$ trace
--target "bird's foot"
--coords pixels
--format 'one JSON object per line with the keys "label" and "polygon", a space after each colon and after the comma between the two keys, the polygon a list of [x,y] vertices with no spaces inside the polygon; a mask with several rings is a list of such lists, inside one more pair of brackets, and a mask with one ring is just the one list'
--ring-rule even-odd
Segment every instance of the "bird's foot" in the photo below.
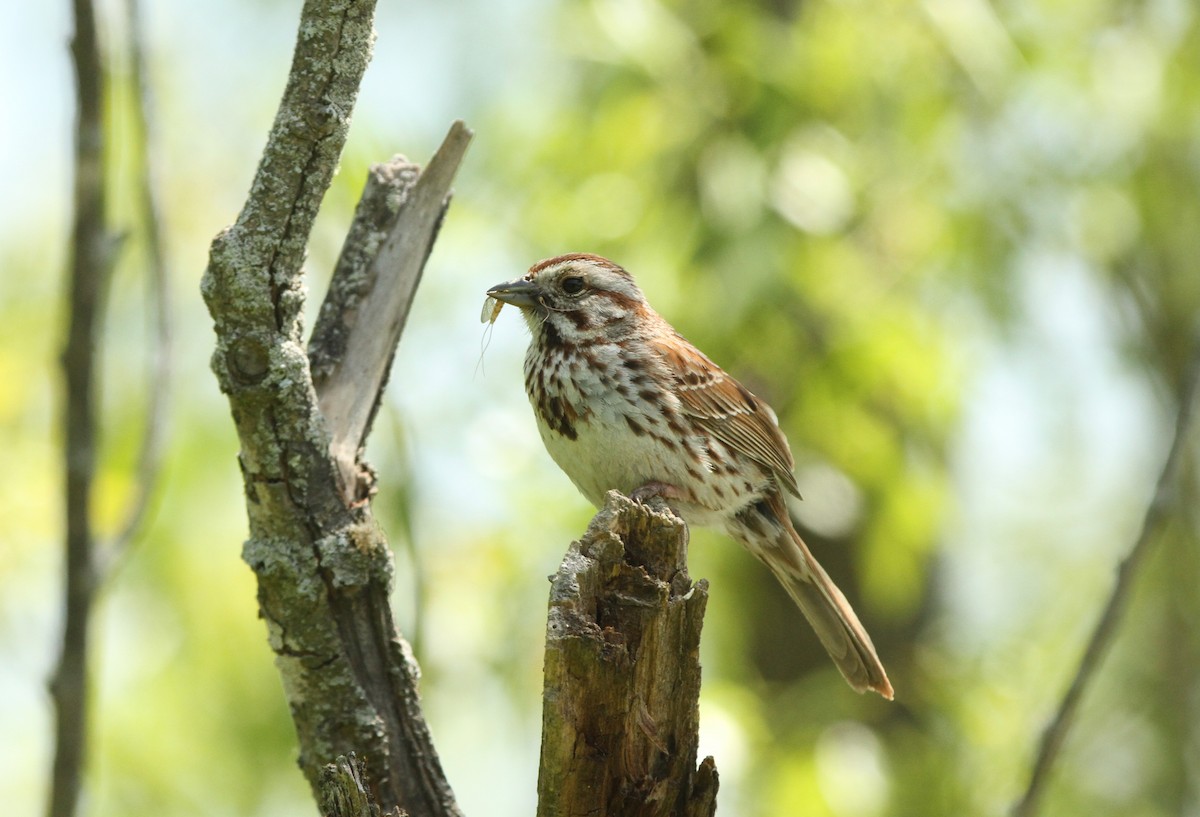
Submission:
{"label": "bird's foot", "polygon": [[684,490],[675,485],[659,482],[648,482],[630,493],[629,498],[639,504],[645,504],[648,500],[659,497],[671,505],[673,500],[685,499],[687,495]]}

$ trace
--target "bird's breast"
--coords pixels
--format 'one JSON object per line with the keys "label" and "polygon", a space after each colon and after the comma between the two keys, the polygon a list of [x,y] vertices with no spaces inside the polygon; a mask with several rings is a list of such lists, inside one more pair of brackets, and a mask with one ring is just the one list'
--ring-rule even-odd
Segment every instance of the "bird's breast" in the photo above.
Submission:
{"label": "bird's breast", "polygon": [[530,355],[526,362],[526,387],[547,452],[593,506],[602,506],[606,492],[614,489],[627,494],[652,481],[682,488],[690,499],[674,504],[690,524],[719,525],[734,491],[722,487],[723,476],[715,473],[711,455],[718,444],[681,413],[678,399],[647,377],[643,366],[627,366],[621,361],[619,348],[591,347],[586,355]]}

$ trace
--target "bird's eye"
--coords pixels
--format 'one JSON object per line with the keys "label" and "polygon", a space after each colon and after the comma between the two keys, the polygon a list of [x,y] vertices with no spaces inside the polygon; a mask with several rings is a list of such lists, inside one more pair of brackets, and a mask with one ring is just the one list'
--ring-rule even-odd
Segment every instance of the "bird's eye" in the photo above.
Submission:
{"label": "bird's eye", "polygon": [[586,286],[583,278],[579,276],[571,276],[564,279],[562,283],[562,288],[565,293],[569,295],[576,295],[582,292]]}

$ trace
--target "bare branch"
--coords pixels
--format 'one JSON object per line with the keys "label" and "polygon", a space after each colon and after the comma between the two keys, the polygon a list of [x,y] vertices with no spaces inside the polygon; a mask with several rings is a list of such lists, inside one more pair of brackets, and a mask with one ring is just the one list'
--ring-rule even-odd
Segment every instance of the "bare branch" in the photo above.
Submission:
{"label": "bare branch", "polygon": [[420,167],[400,154],[385,162],[371,165],[358,203],[308,343],[308,352],[313,382],[319,392],[344,357],[349,333],[357,323],[359,307],[375,286],[373,261],[391,232],[420,172]]}
{"label": "bare branch", "polygon": [[572,544],[552,582],[547,631],[543,709],[543,737],[539,775],[538,817],[711,817],[716,811],[717,774],[711,757],[696,767],[700,678],[699,649],[702,620],[707,601],[707,582],[691,583],[686,566],[688,533],[685,525],[660,502],[652,510],[613,491],[581,541]]}
{"label": "bare branch", "polygon": [[1200,347],[1197,347],[1188,368],[1184,389],[1179,401],[1173,440],[1156,485],[1156,489],[1144,516],[1139,534],[1118,567],[1116,581],[1084,652],[1078,669],[1053,718],[1043,734],[1038,754],[1032,768],[1028,787],[1012,810],[1013,817],[1031,817],[1038,813],[1042,795],[1071,726],[1083,695],[1090,684],[1110,646],[1125,611],[1132,588],[1150,550],[1170,516],[1177,498],[1176,487],[1200,390]]}
{"label": "bare branch", "polygon": [[318,384],[319,401],[331,438],[331,451],[338,465],[347,504],[366,498],[361,489],[362,480],[358,479],[358,453],[370,428],[413,297],[448,202],[450,186],[472,135],[461,121],[454,122],[437,153],[404,196],[389,235],[378,250],[365,274],[365,292],[355,303],[352,311],[342,313],[342,321],[350,327],[340,359],[330,359]]}
{"label": "bare branch", "polygon": [[91,521],[91,491],[94,479],[96,440],[95,380],[99,346],[99,327],[117,243],[109,231],[105,200],[107,176],[104,161],[104,94],[107,74],[91,0],[72,0],[75,30],[71,45],[77,90],[77,115],[75,149],[74,221],[70,249],[69,304],[67,339],[62,361],[65,375],[65,505],[66,509],[65,616],[62,650],[50,685],[56,716],[54,757],[48,813],[52,817],[72,817],[76,811],[80,790],[87,731],[87,666],[89,624],[95,592],[94,537]]}

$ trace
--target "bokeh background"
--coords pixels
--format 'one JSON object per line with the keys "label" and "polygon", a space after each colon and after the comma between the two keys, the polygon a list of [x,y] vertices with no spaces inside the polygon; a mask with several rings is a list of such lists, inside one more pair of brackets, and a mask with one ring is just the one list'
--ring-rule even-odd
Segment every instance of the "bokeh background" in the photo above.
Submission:
{"label": "bokeh background", "polygon": [[[405,336],[369,453],[382,478],[376,509],[397,548],[396,609],[423,666],[426,712],[450,779],[467,815],[532,814],[540,727],[540,675],[547,576],[591,512],[543,452],[519,381],[526,331],[510,310],[487,332],[477,323],[483,290],[548,255],[587,249],[627,265],[669,321],[776,407],[795,451],[804,501],[794,509],[817,553],[856,604],[891,672],[898,703],[850,694],[769,574],[731,542],[702,531],[693,536],[692,573],[713,583],[703,649],[702,748],[718,760],[722,815],[1001,815],[1022,789],[1041,729],[1069,682],[1122,555],[1135,535],[1169,442],[1200,296],[1200,22],[1191,0],[756,0],[462,0],[379,4],[378,39],[339,176],[324,205],[307,263],[313,315],[369,164],[398,151],[424,161],[455,117],[477,132]],[[237,216],[289,67],[299,2],[146,3],[177,337],[169,454],[152,522],[99,604],[86,815],[278,815],[314,812],[240,545],[246,534],[233,428],[207,363],[213,335],[197,289],[212,235]],[[62,511],[58,420],[73,107],[66,2],[9,4],[0,9],[0,737],[0,801],[8,815],[39,814],[46,794],[51,714],[45,686],[59,640]],[[1200,815],[1200,581],[1193,455],[1168,524],[1136,586],[1128,616],[1065,748],[1046,814]],[[131,491],[149,342],[141,237],[132,234],[121,256],[105,330],[99,527],[114,528]],[[132,222],[130,86],[120,63],[110,105],[113,168],[130,192],[112,200],[116,222]],[[111,41],[125,37],[120,3],[102,4]]]}

